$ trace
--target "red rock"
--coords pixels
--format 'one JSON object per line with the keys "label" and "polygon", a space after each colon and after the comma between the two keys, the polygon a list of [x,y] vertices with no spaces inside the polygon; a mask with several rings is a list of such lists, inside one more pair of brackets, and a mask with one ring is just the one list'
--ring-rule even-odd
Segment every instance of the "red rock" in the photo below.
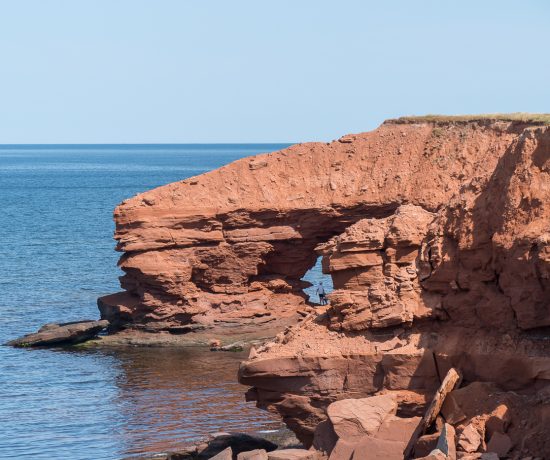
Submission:
{"label": "red rock", "polygon": [[375,433],[374,437],[385,440],[405,443],[405,445],[409,442],[413,434],[421,419],[420,417],[403,418],[395,416],[387,416],[380,426],[379,430]]}
{"label": "red rock", "polygon": [[501,433],[505,432],[510,422],[510,412],[508,408],[505,404],[501,404],[491,412],[490,415],[485,424],[486,430],[488,435],[491,436],[496,432]]}
{"label": "red rock", "polygon": [[441,451],[439,449],[435,449],[427,455],[428,456],[418,458],[418,460],[446,460],[447,458],[445,454]]}
{"label": "red rock", "polygon": [[343,440],[339,440],[336,444],[330,455],[329,460],[351,460],[355,449],[356,444],[357,443]]}
{"label": "red rock", "polygon": [[[280,318],[290,316],[304,303],[298,281],[315,260],[314,248],[363,218],[368,228],[378,219],[383,231],[368,233],[355,247],[365,255],[385,252],[385,276],[396,284],[393,289],[380,283],[382,291],[402,300],[403,308],[399,316],[409,322],[415,315],[428,316],[435,310],[431,300],[426,307],[417,278],[402,263],[414,270],[421,245],[427,248],[425,234],[440,204],[450,210],[437,218],[453,239],[431,238],[432,269],[425,273],[427,258],[418,258],[418,272],[430,278],[423,289],[434,288],[441,297],[453,292],[448,283],[460,276],[463,284],[470,279],[446,261],[458,247],[471,246],[476,261],[482,261],[486,235],[495,234],[493,242],[499,254],[522,235],[543,235],[545,227],[541,219],[531,224],[545,200],[544,187],[545,161],[544,145],[547,128],[515,123],[472,123],[463,125],[420,123],[404,125],[389,121],[373,132],[356,135],[348,143],[302,144],[278,152],[243,159],[209,173],[149,191],[121,203],[115,212],[117,248],[124,252],[120,265],[125,274],[120,283],[131,297],[103,298],[100,303],[103,314],[120,327],[162,321],[173,325],[197,322],[209,324],[226,319],[246,323],[246,310],[256,308]],[[516,268],[532,262],[500,257],[498,268],[504,290],[518,293],[510,296],[513,308],[519,304],[520,292],[527,295],[529,307],[523,306],[518,317],[521,327],[534,326],[537,315],[543,314],[544,292],[538,281],[526,279],[528,271]],[[501,157],[514,155],[532,171],[528,198],[532,208],[513,232],[506,233],[509,226],[500,226],[500,220],[484,216],[503,215],[494,208],[509,210],[528,185],[520,174],[514,175],[516,163],[507,163],[490,182]],[[480,206],[475,214],[464,213],[478,196],[490,193],[499,198],[494,206]],[[546,273],[548,260],[543,239],[533,253],[532,263],[540,266],[539,273]],[[365,279],[374,279],[362,254],[357,261],[342,262],[337,269],[359,263]],[[268,278],[288,282],[285,296],[269,287]],[[473,218],[483,221],[476,229],[478,237],[473,246],[469,237]],[[512,177],[506,190],[493,191],[503,183],[500,178]],[[382,307],[388,303],[375,296],[368,300]],[[397,319],[386,320],[384,313],[379,324],[397,324]],[[485,288],[491,308],[499,307],[490,301],[496,296]],[[526,247],[524,243],[513,250],[519,258]],[[253,303],[250,296],[255,282],[258,289]],[[388,250],[381,251],[380,238],[385,238]],[[443,137],[433,137],[434,129],[443,131]],[[395,213],[398,202],[409,202]],[[537,156],[530,165],[528,160],[535,150]],[[550,313],[544,321],[550,323]]]}
{"label": "red rock", "polygon": [[262,449],[258,449],[250,451],[242,452],[237,455],[237,460],[268,460],[268,455],[266,451]]}
{"label": "red rock", "polygon": [[304,449],[282,449],[274,451],[268,453],[268,459],[271,460],[316,460],[321,459],[317,452],[313,451],[309,451]]}
{"label": "red rock", "polygon": [[482,441],[482,437],[478,430],[474,426],[473,424],[469,424],[461,431],[458,437],[458,446],[464,451],[469,453],[477,451],[480,446]]}
{"label": "red rock", "polygon": [[231,447],[229,447],[212,457],[211,458],[210,460],[233,460],[233,455]]}
{"label": "red rock", "polygon": [[467,418],[455,399],[451,392],[446,398],[441,409],[441,412],[445,418],[446,421],[451,424],[457,424],[461,422]]}
{"label": "red rock", "polygon": [[415,458],[421,458],[429,455],[431,451],[435,450],[437,443],[439,439],[440,433],[435,433],[424,435],[418,438],[415,443],[413,453]]}
{"label": "red rock", "polygon": [[[459,368],[466,382],[479,382],[455,398],[467,426],[474,419],[480,430],[498,404],[507,403],[514,421],[506,431],[514,443],[522,436],[530,435],[526,448],[531,456],[550,457],[550,446],[544,443],[542,429],[548,419],[542,392],[550,381],[550,345],[540,334],[550,323],[550,127],[538,122],[518,122],[480,119],[473,121],[392,121],[371,132],[345,137],[345,142],[299,144],[282,151],[241,160],[201,176],[155,189],[125,201],[115,211],[116,229],[124,294],[104,297],[99,302],[102,313],[115,327],[179,333],[206,326],[210,337],[222,337],[226,331],[277,329],[296,323],[306,303],[301,278],[322,254],[324,270],[332,276],[336,291],[328,295],[332,304],[259,349],[240,367],[240,381],[254,388],[248,395],[261,407],[280,414],[306,445],[311,444],[316,426],[327,418],[326,408],[336,400],[365,398],[382,391],[393,391],[398,401],[409,400],[398,409],[417,416],[424,413],[423,397],[429,401],[449,367]],[[495,386],[506,401],[487,395],[488,381]]]}
{"label": "red rock", "polygon": [[42,347],[81,343],[93,338],[104,329],[109,326],[108,321],[102,320],[99,321],[89,320],[58,324],[54,323],[45,325],[39,329],[36,333],[32,333],[11,341],[6,345],[17,347]]}
{"label": "red rock", "polygon": [[395,398],[391,395],[388,394],[360,399],[350,399],[342,400],[332,403],[327,409],[327,413],[335,432],[340,439],[353,442],[359,440],[366,435],[375,435],[379,430],[382,424],[389,416],[394,415],[397,409],[397,404]]}
{"label": "red rock", "polygon": [[381,459],[392,460],[403,460],[404,456],[404,451],[407,443],[401,442],[390,441],[367,436],[356,444],[353,454],[352,460],[377,460]]}
{"label": "red rock", "polygon": [[456,460],[457,457],[456,452],[455,428],[451,425],[446,422],[443,427],[440,435],[436,445],[436,448],[445,454],[447,460]]}

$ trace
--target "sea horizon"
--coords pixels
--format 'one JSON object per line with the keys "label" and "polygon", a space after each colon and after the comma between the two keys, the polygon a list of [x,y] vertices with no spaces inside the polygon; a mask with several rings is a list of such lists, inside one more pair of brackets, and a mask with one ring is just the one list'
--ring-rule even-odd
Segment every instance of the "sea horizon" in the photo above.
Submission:
{"label": "sea horizon", "polygon": [[283,145],[293,145],[298,142],[200,142],[178,143],[162,143],[164,142],[152,143],[147,143],[34,143],[0,144],[0,148],[19,148],[23,147],[30,148],[40,148],[44,147],[59,148],[90,147],[111,147],[115,146],[120,147],[150,146],[153,147],[160,146],[167,147],[172,146],[176,147],[185,146],[260,146]]}

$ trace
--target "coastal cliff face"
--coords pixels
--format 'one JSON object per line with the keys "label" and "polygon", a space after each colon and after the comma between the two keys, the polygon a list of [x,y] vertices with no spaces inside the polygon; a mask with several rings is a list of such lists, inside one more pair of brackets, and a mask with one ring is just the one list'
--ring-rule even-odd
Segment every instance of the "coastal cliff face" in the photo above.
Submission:
{"label": "coastal cliff face", "polygon": [[[386,144],[385,156],[394,160],[392,183],[399,177],[400,189],[408,197],[387,216],[374,216],[367,211],[362,219],[315,249],[323,256],[323,269],[332,275],[335,291],[329,296],[331,305],[323,314],[309,317],[259,350],[254,350],[240,370],[240,381],[253,387],[248,394],[261,407],[277,411],[307,444],[312,442],[316,427],[327,418],[326,409],[334,400],[365,397],[380,392],[394,393],[402,416],[421,415],[429,399],[450,367],[460,368],[465,382],[490,382],[496,386],[477,395],[479,405],[468,414],[468,421],[485,416],[498,406],[497,402],[481,403],[500,393],[499,401],[505,400],[515,422],[509,433],[513,445],[538,455],[550,456],[550,441],[543,430],[550,413],[550,328],[550,128],[498,122],[492,123],[386,124],[366,138],[392,134],[401,141],[400,156]],[[369,160],[374,161],[381,151],[370,151]],[[373,174],[380,177],[389,173],[387,167]],[[389,196],[387,203],[399,201],[399,197]],[[410,169],[408,174],[400,169],[404,164]]]}
{"label": "coastal cliff face", "polygon": [[550,415],[550,208],[550,127],[544,123],[478,119],[470,120],[393,120],[368,133],[346,136],[330,144],[312,143],[296,145],[281,151],[239,160],[218,170],[144,193],[122,203],[115,211],[116,231],[124,292],[99,299],[102,316],[119,328],[140,328],[178,332],[200,327],[281,327],[295,322],[306,301],[301,278],[321,254],[324,271],[332,276],[335,289],[329,296],[330,307],[313,312],[255,351],[241,367],[239,381],[252,387],[248,394],[259,406],[278,413],[306,444],[311,444],[316,427],[327,418],[326,409],[334,400],[360,398],[382,392],[394,394],[398,403],[398,415],[419,415],[450,366],[461,370],[465,382],[490,382],[510,400],[509,408],[523,422],[528,408],[529,420],[512,427],[509,434],[516,446],[529,437],[533,454],[550,455],[550,442],[541,434]]}

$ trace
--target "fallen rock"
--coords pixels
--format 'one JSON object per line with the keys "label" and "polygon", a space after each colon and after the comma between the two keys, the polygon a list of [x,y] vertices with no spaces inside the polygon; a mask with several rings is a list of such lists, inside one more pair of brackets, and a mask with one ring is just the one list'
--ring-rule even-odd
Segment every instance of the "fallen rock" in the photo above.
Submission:
{"label": "fallen rock", "polygon": [[109,326],[109,322],[105,320],[87,320],[83,321],[56,324],[54,323],[47,324],[40,328],[36,333],[32,333],[11,341],[6,344],[17,347],[35,347],[74,344],[81,343],[93,338],[101,331]]}
{"label": "fallen rock", "polygon": [[397,403],[393,395],[386,394],[359,399],[349,399],[337,401],[331,404],[327,409],[327,414],[333,426],[335,432],[339,438],[348,441],[359,441],[363,436],[376,434],[385,419],[391,415],[395,415],[397,408]]}
{"label": "fallen rock", "polygon": [[457,456],[456,454],[455,433],[455,429],[451,424],[445,423],[436,445],[436,448],[445,454],[447,460],[456,460]]}
{"label": "fallen rock", "polygon": [[276,449],[277,445],[269,441],[259,437],[250,435],[243,433],[230,433],[217,436],[208,442],[206,446],[198,450],[198,459],[209,459],[214,456],[227,449],[230,447],[234,456],[243,452],[256,451],[254,450],[272,451]]}
{"label": "fallen rock", "polygon": [[473,424],[468,424],[461,432],[458,437],[458,446],[464,451],[470,453],[477,451],[481,444],[482,440],[482,436]]}
{"label": "fallen rock", "polygon": [[485,424],[486,432],[490,438],[495,432],[503,433],[506,431],[508,426],[510,422],[510,412],[508,408],[505,404],[500,404],[490,415]]}
{"label": "fallen rock", "polygon": [[282,449],[280,450],[276,450],[268,453],[268,459],[271,460],[316,460],[320,458],[318,452],[301,449]]}
{"label": "fallen rock", "polygon": [[[454,368],[450,368],[433,397],[431,402],[412,436],[411,437],[405,452],[405,457],[409,457],[414,447],[417,438],[424,434],[431,425],[439,420],[439,414],[447,396],[455,387],[460,379],[460,375]],[[447,450],[443,451],[447,456]]]}
{"label": "fallen rock", "polygon": [[460,407],[453,395],[453,393],[450,393],[445,400],[441,408],[441,412],[447,422],[454,425],[466,419],[466,416]]}
{"label": "fallen rock", "polygon": [[263,449],[256,449],[254,450],[242,452],[237,455],[237,460],[268,460],[268,456],[267,452]]}
{"label": "fallen rock", "polygon": [[385,440],[367,436],[356,444],[353,454],[352,460],[377,460],[381,459],[390,460],[403,460],[404,456],[404,451],[406,447],[406,443]]}
{"label": "fallen rock", "polygon": [[440,433],[434,433],[421,436],[421,437],[416,440],[413,451],[415,458],[421,458],[429,455],[435,449],[439,439]]}
{"label": "fallen rock", "polygon": [[340,439],[336,444],[330,455],[329,460],[351,460],[354,451],[357,443]]}
{"label": "fallen rock", "polygon": [[231,447],[228,447],[222,451],[209,459],[211,460],[233,460],[233,453]]}
{"label": "fallen rock", "polygon": [[390,441],[403,443],[407,445],[421,420],[421,417],[416,417],[404,418],[390,415],[385,418],[374,436],[375,438]]}

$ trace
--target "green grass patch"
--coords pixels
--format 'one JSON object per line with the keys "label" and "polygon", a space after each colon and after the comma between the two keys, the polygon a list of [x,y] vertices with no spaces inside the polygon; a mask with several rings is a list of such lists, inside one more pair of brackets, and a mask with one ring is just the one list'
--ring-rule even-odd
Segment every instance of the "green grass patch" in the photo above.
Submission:
{"label": "green grass patch", "polygon": [[440,115],[430,114],[422,116],[406,116],[395,119],[386,120],[386,123],[402,124],[417,123],[429,123],[440,124],[455,123],[482,122],[493,121],[516,122],[539,125],[550,125],[550,114],[538,114],[518,112],[519,113],[501,114],[456,115]]}

